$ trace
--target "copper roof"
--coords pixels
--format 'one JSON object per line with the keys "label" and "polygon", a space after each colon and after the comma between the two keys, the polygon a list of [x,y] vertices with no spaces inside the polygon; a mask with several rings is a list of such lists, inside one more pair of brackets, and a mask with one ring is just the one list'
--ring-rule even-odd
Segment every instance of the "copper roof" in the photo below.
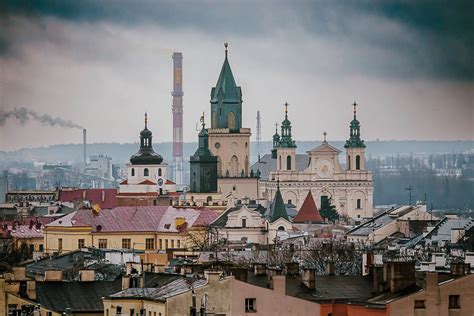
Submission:
{"label": "copper roof", "polygon": [[306,222],[315,223],[320,223],[324,222],[318,210],[312,195],[310,190],[309,191],[298,213],[293,220],[293,222],[298,223],[308,223]]}

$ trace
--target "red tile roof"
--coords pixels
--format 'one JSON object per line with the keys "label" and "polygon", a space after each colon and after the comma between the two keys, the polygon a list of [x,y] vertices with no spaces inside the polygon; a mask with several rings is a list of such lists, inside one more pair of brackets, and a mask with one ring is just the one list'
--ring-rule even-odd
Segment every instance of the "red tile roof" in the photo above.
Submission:
{"label": "red tile roof", "polygon": [[180,217],[184,217],[188,227],[200,227],[205,226],[217,218],[218,214],[214,211],[206,208],[197,209],[191,208],[176,208],[169,206],[123,206],[112,209],[103,209],[96,215],[92,210],[86,209],[82,209],[67,215],[47,225],[47,227],[92,227],[92,232],[180,232],[176,225],[176,218]]}
{"label": "red tile roof", "polygon": [[167,179],[165,183],[167,185],[171,185],[176,184],[176,183],[168,179]]}
{"label": "red tile roof", "polygon": [[109,209],[113,208],[117,206],[117,189],[74,189],[70,190],[61,190],[59,196],[59,200],[62,202],[80,202],[85,200],[87,201],[91,201],[92,204],[99,204],[101,209]]}
{"label": "red tile roof", "polygon": [[293,220],[294,223],[320,223],[324,222],[318,210],[312,195],[310,190],[309,191],[298,213]]}
{"label": "red tile roof", "polygon": [[125,185],[128,184],[128,180],[127,179],[125,180],[120,183],[121,185]]}

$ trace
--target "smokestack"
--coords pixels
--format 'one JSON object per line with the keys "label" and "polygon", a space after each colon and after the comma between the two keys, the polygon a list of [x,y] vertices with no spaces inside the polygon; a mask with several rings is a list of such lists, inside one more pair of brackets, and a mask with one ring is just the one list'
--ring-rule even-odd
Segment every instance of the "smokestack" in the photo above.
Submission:
{"label": "smokestack", "polygon": [[87,133],[86,129],[83,129],[83,162],[85,166],[87,161],[86,151],[87,141],[86,142]]}
{"label": "smokestack", "polygon": [[173,98],[172,110],[173,116],[173,170],[174,180],[178,186],[183,184],[183,134],[182,130],[183,122],[183,103],[182,99],[183,95],[182,84],[182,53],[178,52],[174,52],[172,57],[173,61],[173,92],[171,93]]}

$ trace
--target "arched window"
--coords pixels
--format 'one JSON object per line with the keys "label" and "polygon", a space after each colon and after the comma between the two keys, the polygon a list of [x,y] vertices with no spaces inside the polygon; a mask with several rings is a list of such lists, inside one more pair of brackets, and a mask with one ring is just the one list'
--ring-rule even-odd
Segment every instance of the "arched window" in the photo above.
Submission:
{"label": "arched window", "polygon": [[233,112],[230,112],[228,116],[228,128],[230,129],[234,129],[235,127],[235,116]]}
{"label": "arched window", "polygon": [[287,167],[286,165],[287,170],[291,170],[291,164],[292,164],[291,160],[291,156],[289,154],[287,157]]}
{"label": "arched window", "polygon": [[351,168],[351,157],[349,154],[347,157],[347,162],[348,166],[347,164],[347,170],[350,170]]}
{"label": "arched window", "polygon": [[135,170],[133,167],[131,170],[131,176],[135,176]]}
{"label": "arched window", "polygon": [[245,217],[241,219],[242,224],[242,228],[246,228],[246,218]]}
{"label": "arched window", "polygon": [[282,169],[281,160],[281,156],[279,156],[279,168],[277,168],[281,170]]}
{"label": "arched window", "polygon": [[158,176],[162,176],[162,170],[160,167],[158,170]]}
{"label": "arched window", "polygon": [[361,208],[361,199],[357,199],[356,202],[356,208],[359,209]]}
{"label": "arched window", "polygon": [[150,169],[146,168],[144,170],[144,175],[145,177],[149,176],[149,170]]}
{"label": "arched window", "polygon": [[231,159],[231,166],[232,176],[237,176],[239,175],[238,160],[237,156],[233,155]]}
{"label": "arched window", "polygon": [[360,157],[358,154],[356,157],[356,163],[355,161],[356,165],[356,170],[360,170]]}
{"label": "arched window", "polygon": [[278,231],[285,231],[285,230],[284,226],[279,226],[278,229]]}

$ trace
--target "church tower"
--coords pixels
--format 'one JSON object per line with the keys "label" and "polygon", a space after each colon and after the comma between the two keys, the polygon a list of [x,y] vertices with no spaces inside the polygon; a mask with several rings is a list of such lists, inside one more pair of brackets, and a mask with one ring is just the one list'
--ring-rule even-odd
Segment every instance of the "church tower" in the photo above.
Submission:
{"label": "church tower", "polygon": [[233,133],[238,133],[242,125],[242,96],[241,87],[237,86],[228,60],[228,44],[225,42],[225,58],[216,86],[211,89],[211,128],[216,129],[224,128]]}
{"label": "church tower", "polygon": [[198,193],[206,193],[217,192],[217,157],[212,155],[209,149],[208,131],[205,127],[204,118],[204,114],[201,118],[202,129],[199,134],[198,148],[193,156],[190,157],[190,180],[191,184],[190,191]]}
{"label": "church tower", "polygon": [[345,145],[346,153],[346,170],[351,171],[365,170],[365,146],[364,141],[360,137],[360,124],[356,116],[356,109],[357,105],[354,101],[353,106],[354,107],[353,114],[353,119],[350,124],[350,138],[346,141]]}
{"label": "church tower", "polygon": [[278,133],[278,123],[275,123],[275,133],[273,136],[273,147],[271,151],[271,155],[272,159],[277,159],[277,150],[280,145],[280,136]]}
{"label": "church tower", "polygon": [[277,170],[280,171],[284,170],[288,171],[292,171],[296,170],[296,147],[295,141],[292,140],[291,128],[291,123],[288,119],[288,103],[285,103],[285,118],[281,125],[281,134],[278,145],[277,150]]}
{"label": "church tower", "polygon": [[225,42],[225,57],[216,86],[211,89],[211,127],[208,131],[209,143],[209,149],[218,159],[217,173],[219,178],[242,178],[250,176],[249,158],[250,138],[251,135],[250,128],[242,128],[242,96],[241,87],[236,84],[228,59],[228,44]]}

